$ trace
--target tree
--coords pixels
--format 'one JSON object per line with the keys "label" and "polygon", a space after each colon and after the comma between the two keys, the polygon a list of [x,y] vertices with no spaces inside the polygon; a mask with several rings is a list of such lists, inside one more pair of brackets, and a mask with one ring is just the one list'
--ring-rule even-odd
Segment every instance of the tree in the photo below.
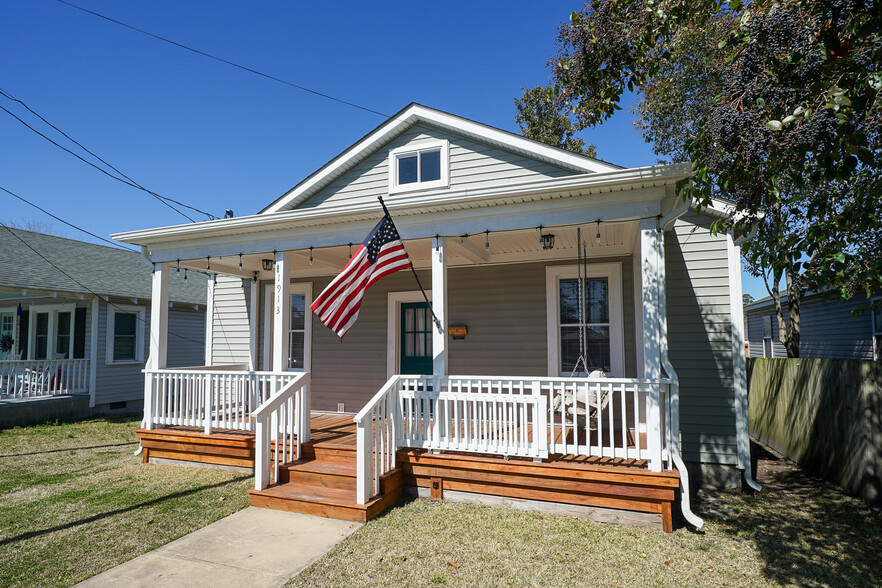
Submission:
{"label": "tree", "polygon": [[755,300],[753,296],[751,294],[747,293],[743,293],[742,296],[742,302],[745,306],[754,302]]}
{"label": "tree", "polygon": [[515,103],[517,111],[515,118],[524,137],[589,157],[597,158],[595,145],[590,144],[586,147],[583,139],[574,137],[575,130],[572,122],[555,108],[548,89],[537,86],[529,89],[525,89],[521,98],[516,98]]}
{"label": "tree", "polygon": [[45,234],[64,237],[67,235],[64,232],[59,230],[56,226],[49,222],[44,221],[28,217],[24,217],[19,220],[11,220],[3,221],[3,224],[9,227]]}
{"label": "tree", "polygon": [[[754,235],[743,250],[754,272],[765,277],[778,311],[779,328],[789,356],[799,356],[799,302],[807,289],[834,289],[845,299],[862,290],[869,294],[882,288],[882,136],[882,105],[877,97],[882,84],[882,23],[880,3],[869,0],[760,0],[746,5],[708,0],[601,0],[592,2],[559,29],[557,55],[552,59],[555,108],[571,117],[577,130],[605,120],[616,110],[625,88],[644,92],[638,110],[641,129],[657,150],[675,160],[692,160],[694,176],[683,192],[704,207],[715,197],[730,199],[737,211],[734,220],[714,225],[716,230],[749,230]],[[787,286],[790,320],[785,326],[778,286],[783,278]]]}

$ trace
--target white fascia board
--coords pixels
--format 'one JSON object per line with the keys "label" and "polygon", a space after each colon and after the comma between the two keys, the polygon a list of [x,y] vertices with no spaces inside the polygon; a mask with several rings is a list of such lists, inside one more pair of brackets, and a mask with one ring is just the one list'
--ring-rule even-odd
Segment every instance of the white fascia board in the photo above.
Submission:
{"label": "white fascia board", "polygon": [[425,122],[462,134],[481,139],[485,141],[584,173],[600,173],[619,170],[619,167],[581,156],[469,120],[420,105],[414,104],[407,108],[351,147],[264,209],[258,214],[272,214],[300,204],[312,195],[314,191],[337,177],[375,151],[378,146],[387,142],[414,124]]}
{"label": "white fascia board", "polygon": [[[542,209],[541,201],[604,193],[618,194],[617,199],[626,201],[628,192],[635,189],[651,188],[676,181],[691,174],[688,165],[677,164],[670,166],[654,166],[512,184],[507,186],[450,192],[442,191],[397,196],[387,200],[387,205],[397,218],[415,215],[424,216],[447,210],[481,209],[531,200],[537,212]],[[112,234],[113,239],[125,243],[148,246],[214,238],[230,240],[237,235],[247,236],[246,241],[254,237],[257,233],[322,225],[333,225],[358,221],[377,221],[380,210],[379,203],[357,205],[348,204],[224,219]]]}

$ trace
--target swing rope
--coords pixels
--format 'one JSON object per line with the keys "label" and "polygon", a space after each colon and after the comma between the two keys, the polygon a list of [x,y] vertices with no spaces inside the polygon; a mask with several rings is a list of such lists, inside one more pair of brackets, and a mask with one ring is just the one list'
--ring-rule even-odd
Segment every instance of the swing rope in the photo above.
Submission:
{"label": "swing rope", "polygon": [[587,329],[584,318],[584,309],[585,297],[583,275],[583,262],[586,266],[584,271],[587,278],[587,252],[583,255],[584,245],[581,238],[581,230],[580,226],[577,230],[577,298],[578,310],[577,314],[579,323],[579,355],[570,377],[575,377],[581,363],[587,378],[589,372],[586,360],[587,336]]}

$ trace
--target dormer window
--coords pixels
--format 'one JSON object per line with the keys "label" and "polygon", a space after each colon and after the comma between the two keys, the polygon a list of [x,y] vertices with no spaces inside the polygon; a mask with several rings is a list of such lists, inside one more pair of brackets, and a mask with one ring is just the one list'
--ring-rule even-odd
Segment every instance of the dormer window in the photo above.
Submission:
{"label": "dormer window", "polygon": [[390,193],[445,187],[449,186],[448,142],[445,140],[413,144],[398,148],[390,152],[389,167],[389,189]]}

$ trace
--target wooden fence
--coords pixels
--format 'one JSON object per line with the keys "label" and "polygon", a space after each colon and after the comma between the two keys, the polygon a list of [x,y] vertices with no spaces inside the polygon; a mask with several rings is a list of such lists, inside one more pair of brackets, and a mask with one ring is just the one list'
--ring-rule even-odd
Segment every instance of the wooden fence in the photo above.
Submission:
{"label": "wooden fence", "polygon": [[871,504],[882,505],[882,362],[830,359],[748,359],[749,417],[751,434],[805,467],[813,473],[838,485],[851,494],[862,498]]}

